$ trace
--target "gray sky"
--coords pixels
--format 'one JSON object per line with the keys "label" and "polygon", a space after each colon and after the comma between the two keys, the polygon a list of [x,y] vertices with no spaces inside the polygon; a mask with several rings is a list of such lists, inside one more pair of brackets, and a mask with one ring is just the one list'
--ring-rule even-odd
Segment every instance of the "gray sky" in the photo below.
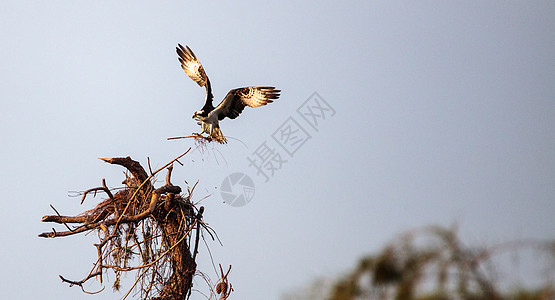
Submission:
{"label": "gray sky", "polygon": [[[182,187],[200,180],[195,196],[206,207],[205,220],[216,230],[224,245],[209,243],[216,263],[234,266],[230,277],[237,299],[278,299],[284,293],[309,282],[313,277],[336,275],[352,267],[360,256],[375,251],[401,231],[429,224],[450,225],[457,220],[466,243],[481,245],[522,237],[555,238],[555,7],[554,1],[425,1],[403,2],[347,1],[232,2],[186,1],[4,1],[0,10],[0,117],[3,208],[0,213],[4,239],[0,298],[85,298],[80,289],[61,284],[58,273],[77,280],[85,276],[95,258],[94,235],[48,240],[36,236],[52,227],[39,221],[52,203],[62,214],[75,214],[93,206],[99,199],[90,199],[82,206],[69,194],[99,185],[103,177],[116,188],[122,180],[122,169],[104,163],[96,158],[128,155],[146,165],[147,158],[158,168],[193,145],[188,141],[166,141],[167,137],[186,135],[199,129],[190,116],[203,105],[204,92],[180,70],[175,51],[176,43],[189,44],[203,64],[213,84],[216,99],[222,99],[229,89],[249,85],[274,85],[283,90],[281,98],[267,107],[245,110],[239,119],[222,121],[222,133],[238,139],[186,156],[184,167],[176,167],[173,178]],[[237,208],[224,204],[218,190],[224,177],[235,172],[247,173],[256,183],[255,197],[247,206]],[[291,116],[312,136],[292,157],[271,139],[273,133]],[[246,160],[265,141],[287,160],[267,183]],[[313,129],[295,112],[316,91],[336,112]],[[199,269],[215,278],[205,247],[200,254]],[[123,295],[110,292],[113,276],[99,299],[118,299]],[[99,286],[93,282],[86,287],[92,291]]]}

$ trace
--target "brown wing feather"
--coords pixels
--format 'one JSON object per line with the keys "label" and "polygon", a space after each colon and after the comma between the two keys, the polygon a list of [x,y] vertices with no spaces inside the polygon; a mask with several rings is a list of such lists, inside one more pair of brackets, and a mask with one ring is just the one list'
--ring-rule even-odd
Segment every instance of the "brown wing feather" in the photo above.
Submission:
{"label": "brown wing feather", "polygon": [[179,43],[177,48],[176,46],[176,51],[179,56],[179,60],[182,68],[188,76],[200,86],[202,87],[205,86],[208,79],[204,70],[201,64],[193,52],[188,46],[184,47]]}
{"label": "brown wing feather", "polygon": [[243,110],[245,106],[254,107],[262,106],[272,102],[280,97],[280,90],[276,90],[275,87],[258,86],[256,87],[245,87],[231,90],[220,104],[216,107],[215,111],[218,115],[218,119],[221,120],[227,117],[234,120]]}

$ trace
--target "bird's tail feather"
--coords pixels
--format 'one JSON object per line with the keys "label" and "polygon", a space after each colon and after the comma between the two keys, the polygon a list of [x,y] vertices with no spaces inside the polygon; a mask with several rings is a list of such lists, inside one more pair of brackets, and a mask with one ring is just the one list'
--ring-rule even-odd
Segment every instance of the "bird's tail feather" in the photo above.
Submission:
{"label": "bird's tail feather", "polygon": [[222,133],[219,127],[215,127],[212,132],[211,137],[215,139],[218,142],[222,144],[226,144],[227,143],[227,139],[225,137]]}

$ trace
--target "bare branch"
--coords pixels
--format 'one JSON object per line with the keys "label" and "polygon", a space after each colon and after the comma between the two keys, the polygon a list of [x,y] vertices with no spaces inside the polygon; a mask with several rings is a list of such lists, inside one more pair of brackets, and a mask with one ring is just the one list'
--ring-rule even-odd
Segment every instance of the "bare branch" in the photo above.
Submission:
{"label": "bare branch", "polygon": [[96,273],[89,274],[87,277],[82,280],[78,281],[74,281],[66,279],[61,275],[59,275],[59,276],[63,282],[69,283],[71,287],[71,285],[75,285],[82,286],[83,282],[84,283],[91,278],[102,274],[100,272],[96,272]]}
{"label": "bare branch", "polygon": [[194,261],[198,252],[198,248],[199,240],[200,229],[202,217],[204,210],[204,206],[201,206],[197,215],[197,220],[200,222],[197,222],[197,227],[195,240],[195,244],[193,254],[193,259]]}
{"label": "bare branch", "polygon": [[133,160],[128,156],[124,158],[98,158],[100,159],[111,164],[115,164],[120,165],[124,167],[131,172],[131,173],[138,182],[144,182],[148,177],[147,173],[146,173],[142,167],[139,162]]}
{"label": "bare branch", "polygon": [[171,182],[171,175],[173,168],[173,164],[172,164],[170,165],[169,165],[167,169],[168,169],[166,177],[166,185],[172,185]]}

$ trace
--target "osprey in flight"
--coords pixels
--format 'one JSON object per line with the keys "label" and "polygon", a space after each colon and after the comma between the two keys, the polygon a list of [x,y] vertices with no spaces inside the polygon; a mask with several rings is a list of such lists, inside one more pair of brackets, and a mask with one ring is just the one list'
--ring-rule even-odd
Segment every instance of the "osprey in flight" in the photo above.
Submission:
{"label": "osprey in flight", "polygon": [[236,119],[246,106],[253,107],[258,107],[273,102],[273,99],[278,99],[280,90],[276,90],[275,87],[259,86],[244,87],[230,90],[226,96],[218,106],[214,107],[212,103],[213,96],[210,82],[201,64],[193,52],[188,46],[184,47],[180,43],[176,49],[182,68],[188,76],[200,86],[206,88],[206,98],[205,103],[201,110],[195,112],[193,118],[201,125],[202,131],[200,134],[205,133],[209,134],[208,139],[214,139],[222,144],[228,142],[220,130],[219,122],[225,118]]}

